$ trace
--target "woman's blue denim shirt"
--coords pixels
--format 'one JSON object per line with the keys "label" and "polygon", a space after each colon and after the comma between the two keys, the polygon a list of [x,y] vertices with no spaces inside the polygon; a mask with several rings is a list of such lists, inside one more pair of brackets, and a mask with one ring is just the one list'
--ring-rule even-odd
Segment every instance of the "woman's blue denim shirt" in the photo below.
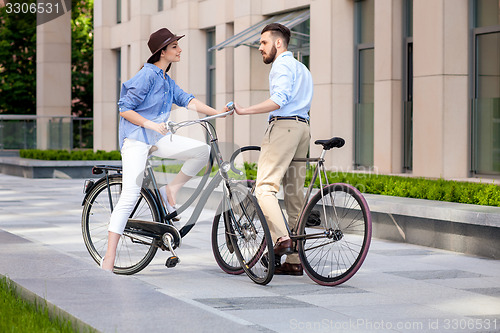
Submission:
{"label": "woman's blue denim shirt", "polygon": [[[143,68],[131,79],[123,83],[118,104],[120,112],[131,110],[135,111],[145,118],[158,123],[167,121],[169,117],[172,105],[175,104],[181,107],[186,107],[194,96],[185,92],[166,74],[164,78],[163,70],[155,65],[149,63],[145,63]],[[119,133],[120,150],[126,137],[128,138],[144,142],[151,145],[155,144],[162,136],[161,134],[134,124],[120,116]]]}

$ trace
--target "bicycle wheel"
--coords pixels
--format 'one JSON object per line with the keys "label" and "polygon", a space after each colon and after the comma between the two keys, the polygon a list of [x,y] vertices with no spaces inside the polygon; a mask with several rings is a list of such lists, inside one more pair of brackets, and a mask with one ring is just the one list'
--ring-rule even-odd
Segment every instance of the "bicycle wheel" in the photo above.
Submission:
{"label": "bicycle wheel", "polygon": [[244,271],[236,255],[228,234],[226,232],[225,221],[228,214],[222,214],[222,209],[223,203],[221,202],[218,207],[213,221],[211,237],[212,249],[215,259],[219,267],[226,273],[236,275],[242,274]]}
{"label": "bicycle wheel", "polygon": [[[221,202],[218,207],[213,221],[211,237],[212,249],[216,262],[223,271],[229,274],[238,275],[243,273],[244,271],[235,253],[228,235],[226,232],[225,222],[221,219],[221,215],[225,219],[228,214],[222,214],[223,202]],[[245,180],[240,183],[252,190],[256,181],[250,180]]]}
{"label": "bicycle wheel", "polygon": [[331,286],[340,284],[351,278],[358,270],[362,264],[367,254],[371,239],[372,228],[370,211],[365,199],[357,189],[347,184],[332,184],[325,187],[312,198],[307,205],[298,226],[298,249],[300,259],[305,270],[309,277],[320,285]]}
{"label": "bicycle wheel", "polygon": [[266,260],[261,260],[263,256],[269,253],[273,253],[273,245],[271,239],[270,232],[264,216],[256,199],[251,193],[249,188],[240,184],[234,184],[230,188],[225,204],[224,218],[227,232],[235,253],[242,267],[249,277],[256,283],[265,285],[271,281],[274,273],[274,255],[266,256]]}
{"label": "bicycle wheel", "polygon": [[[107,248],[108,234],[108,229],[111,213],[111,207],[116,205],[120,196],[122,185],[122,181],[121,176],[109,177],[109,188],[106,181],[98,182],[91,191],[85,201],[82,216],[82,233],[85,244],[90,254],[95,261],[99,263]],[[154,245],[156,241],[153,237],[136,233],[126,227],[117,246],[114,272],[118,274],[125,274],[130,275],[138,272],[145,268],[151,261],[156,253],[157,247]],[[140,195],[135,208],[132,213],[131,218],[140,220],[153,221],[159,221],[159,215],[154,200],[145,189],[141,189]]]}

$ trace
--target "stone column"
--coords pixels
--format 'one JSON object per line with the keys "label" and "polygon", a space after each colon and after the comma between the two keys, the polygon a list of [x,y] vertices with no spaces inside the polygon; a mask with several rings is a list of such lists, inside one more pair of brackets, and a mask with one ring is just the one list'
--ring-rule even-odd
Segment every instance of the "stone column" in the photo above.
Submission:
{"label": "stone column", "polygon": [[402,132],[402,64],[402,2],[398,0],[390,0],[388,1],[375,1],[375,42],[374,77],[375,81],[374,92],[374,166],[376,171],[383,173],[400,173],[402,169],[402,145],[403,141]]}
{"label": "stone column", "polygon": [[117,134],[118,128],[118,121],[117,98],[119,86],[117,68],[117,61],[118,51],[110,48],[109,41],[111,31],[110,27],[116,23],[116,3],[112,1],[96,0],[94,2],[94,111],[93,115],[94,121],[94,150],[106,150],[106,151],[118,149],[118,139]]}
{"label": "stone column", "polygon": [[469,151],[468,71],[468,0],[420,0],[413,2],[414,24],[413,32],[414,58],[414,70],[413,147],[413,172],[415,176],[452,178],[457,177],[467,177],[469,168]]}
{"label": "stone column", "polygon": [[[37,119],[37,148],[42,149],[52,148],[57,149],[68,149],[72,148],[71,135],[71,119],[67,116],[71,116],[71,12],[69,11],[63,15],[37,26],[37,49],[36,56],[37,66],[36,70],[37,90],[37,116],[41,118]],[[54,116],[64,116],[67,118],[50,118]]]}
{"label": "stone column", "polygon": [[311,2],[311,71],[313,78],[315,90],[313,100],[311,116],[311,156],[317,156],[322,149],[312,143],[317,139],[326,139],[335,136],[343,137],[346,141],[345,146],[339,150],[332,150],[327,157],[327,167],[333,170],[347,171],[353,168],[354,145],[353,68],[354,51],[353,47],[354,33],[354,2],[341,0],[327,1],[323,0]]}
{"label": "stone column", "polygon": [[[216,59],[216,90],[217,106],[220,110],[228,101],[234,100],[234,48],[226,48],[217,52]],[[217,120],[217,129],[220,140],[232,144],[234,143],[234,121],[236,114],[231,117]],[[233,26],[226,23],[220,23],[216,28],[216,44],[224,41],[233,35]]]}

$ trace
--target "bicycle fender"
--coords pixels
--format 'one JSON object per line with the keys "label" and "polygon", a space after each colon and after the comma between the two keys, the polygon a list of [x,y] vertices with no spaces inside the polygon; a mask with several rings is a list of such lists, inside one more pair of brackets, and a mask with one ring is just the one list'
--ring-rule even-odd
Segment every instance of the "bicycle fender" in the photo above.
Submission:
{"label": "bicycle fender", "polygon": [[[89,188],[86,189],[84,199],[83,197],[82,204],[80,205],[84,206],[87,199],[94,188],[98,185],[103,182],[107,182],[106,177],[103,177],[92,183]],[[109,175],[107,178],[109,179],[119,177],[117,176],[121,177],[121,175],[116,174],[114,175]]]}

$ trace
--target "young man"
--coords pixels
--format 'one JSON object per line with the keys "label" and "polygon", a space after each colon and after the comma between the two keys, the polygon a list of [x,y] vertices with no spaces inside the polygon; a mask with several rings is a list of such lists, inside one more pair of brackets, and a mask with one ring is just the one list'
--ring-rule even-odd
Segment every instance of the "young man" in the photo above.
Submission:
{"label": "young man", "polygon": [[298,255],[293,252],[294,247],[288,233],[276,195],[280,188],[280,183],[283,182],[285,205],[290,229],[294,231],[304,200],[303,191],[306,167],[305,163],[291,162],[295,158],[305,158],[308,152],[310,136],[309,127],[309,113],[313,92],[313,86],[311,74],[307,68],[293,57],[292,53],[287,50],[290,39],[290,29],[276,22],[268,25],[262,30],[259,49],[263,57],[263,63],[272,65],[269,76],[270,98],[258,104],[244,108],[235,103],[235,110],[237,114],[244,115],[263,113],[269,113],[269,124],[262,141],[260,157],[258,163],[258,169],[256,187],[256,196],[269,225],[274,244],[274,250],[277,261],[284,254],[288,254],[286,262],[276,268],[275,274],[282,275],[302,275],[303,271]]}

